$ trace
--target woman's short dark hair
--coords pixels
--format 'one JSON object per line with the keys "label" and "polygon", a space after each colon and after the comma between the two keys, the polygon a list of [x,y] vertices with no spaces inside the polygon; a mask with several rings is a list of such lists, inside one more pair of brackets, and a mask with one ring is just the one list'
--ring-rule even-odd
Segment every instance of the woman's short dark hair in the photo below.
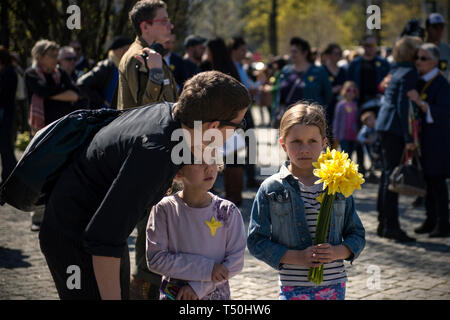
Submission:
{"label": "woman's short dark hair", "polygon": [[216,71],[202,72],[193,77],[186,82],[174,111],[175,118],[190,128],[194,128],[194,121],[200,121],[207,122],[220,120],[225,121],[230,121],[238,116],[238,112],[248,107],[252,101],[249,91],[239,81],[232,77],[223,73]]}
{"label": "woman's short dark hair", "polygon": [[156,15],[156,11],[161,8],[165,9],[167,8],[166,3],[160,0],[139,0],[133,7],[129,13],[129,17],[132,24],[138,35],[140,36],[141,34],[140,24],[144,21],[153,19]]}
{"label": "woman's short dark hair", "polygon": [[292,39],[291,37],[290,44],[291,46],[294,45],[298,47],[301,51],[306,52],[307,52],[307,57],[306,55],[307,60],[311,63],[314,62],[310,45],[307,41],[299,37],[293,37]]}
{"label": "woman's short dark hair", "polygon": [[336,49],[337,49],[341,51],[342,51],[340,45],[336,43],[329,43],[323,52],[323,53],[328,55],[333,53],[332,52]]}

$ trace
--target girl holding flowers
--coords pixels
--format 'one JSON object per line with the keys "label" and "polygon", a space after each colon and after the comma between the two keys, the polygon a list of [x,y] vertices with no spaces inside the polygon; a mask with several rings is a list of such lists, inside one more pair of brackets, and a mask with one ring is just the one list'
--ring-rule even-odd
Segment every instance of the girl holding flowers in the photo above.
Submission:
{"label": "girl holding flowers", "polygon": [[258,191],[253,204],[247,242],[250,253],[279,271],[280,300],[309,299],[344,299],[347,279],[343,259],[352,261],[358,257],[365,245],[365,230],[356,212],[354,199],[351,195],[354,189],[359,189],[364,180],[346,154],[333,151],[322,152],[326,146],[326,120],[322,106],[300,102],[288,109],[281,120],[279,142],[289,158],[281,167],[279,172],[265,180]]}

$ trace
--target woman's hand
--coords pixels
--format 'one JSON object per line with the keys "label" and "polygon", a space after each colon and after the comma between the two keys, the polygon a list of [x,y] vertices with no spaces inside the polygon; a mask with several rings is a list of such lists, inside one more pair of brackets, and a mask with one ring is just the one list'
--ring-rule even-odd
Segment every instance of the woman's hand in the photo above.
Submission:
{"label": "woman's hand", "polygon": [[[143,48],[141,52],[133,57],[135,57],[135,58],[143,64],[147,63],[146,64],[149,70],[155,68],[162,68],[163,64],[161,55],[155,51],[150,49],[151,48]],[[145,62],[144,61],[143,57],[141,56],[144,52],[148,55]]]}
{"label": "woman's hand", "polygon": [[55,100],[67,102],[74,102],[78,101],[79,97],[77,93],[75,91],[71,90],[67,90],[61,93],[50,97],[50,99]]}
{"label": "woman's hand", "polygon": [[387,90],[386,89],[388,86],[391,80],[392,76],[391,74],[388,74],[382,81],[380,85],[383,90]]}
{"label": "woman's hand", "polygon": [[332,89],[333,94],[339,93],[341,91],[342,87],[342,85],[336,85],[338,86],[334,86]]}
{"label": "woman's hand", "polygon": [[177,300],[198,300],[198,297],[195,292],[190,285],[183,285],[185,286],[181,287],[177,294],[176,299]]}

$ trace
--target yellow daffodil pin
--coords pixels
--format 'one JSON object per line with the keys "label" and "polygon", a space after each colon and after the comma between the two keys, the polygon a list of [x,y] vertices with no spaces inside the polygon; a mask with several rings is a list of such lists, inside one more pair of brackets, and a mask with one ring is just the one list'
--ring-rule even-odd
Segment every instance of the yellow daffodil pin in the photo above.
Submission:
{"label": "yellow daffodil pin", "polygon": [[212,237],[214,237],[218,228],[222,227],[224,225],[219,221],[215,220],[215,219],[213,216],[210,221],[205,221],[205,224],[209,227]]}

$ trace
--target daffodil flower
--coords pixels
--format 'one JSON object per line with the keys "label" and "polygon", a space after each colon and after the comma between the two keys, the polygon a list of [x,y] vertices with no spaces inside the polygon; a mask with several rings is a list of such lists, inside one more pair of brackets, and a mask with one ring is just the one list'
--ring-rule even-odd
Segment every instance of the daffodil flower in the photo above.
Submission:
{"label": "daffodil flower", "polygon": [[[313,163],[313,174],[320,178],[314,183],[318,184],[323,183],[323,193],[317,199],[321,204],[317,220],[316,235],[314,241],[315,245],[325,242],[328,232],[333,204],[336,193],[342,193],[346,198],[352,195],[355,190],[360,190],[361,186],[364,182],[363,175],[358,172],[358,166],[352,162],[347,153],[327,148],[326,152],[322,152],[317,161]],[[316,268],[311,268],[308,277],[310,281],[319,284],[323,281],[323,265]]]}

